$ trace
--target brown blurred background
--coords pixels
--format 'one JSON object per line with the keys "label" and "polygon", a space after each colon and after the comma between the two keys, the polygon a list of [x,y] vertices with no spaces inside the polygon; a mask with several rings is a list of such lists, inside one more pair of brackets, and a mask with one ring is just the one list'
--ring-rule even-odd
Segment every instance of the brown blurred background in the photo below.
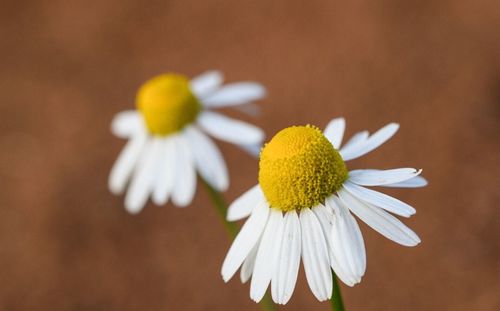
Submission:
{"label": "brown blurred background", "polygon": [[[366,129],[373,131],[391,121],[401,122],[401,130],[388,144],[367,156],[348,164],[352,168],[422,167],[430,183],[425,189],[387,191],[417,207],[417,214],[405,222],[419,234],[424,242],[416,248],[401,248],[362,224],[368,255],[367,272],[360,286],[342,288],[347,310],[500,310],[499,184],[500,118],[500,8],[498,1],[347,1],[221,1],[214,0],[150,1],[12,1],[0,0],[0,310],[259,310],[259,306],[249,300],[249,284],[241,285],[237,277],[225,285],[218,272],[230,242],[206,193],[201,186],[192,205],[185,209],[148,205],[140,215],[132,216],[124,212],[123,197],[114,197],[107,191],[107,175],[124,142],[110,134],[109,123],[115,113],[133,107],[136,89],[144,80],[164,71],[175,71],[192,76],[211,68],[224,71],[228,81],[257,80],[268,86],[269,97],[261,103],[262,115],[256,118],[229,112],[264,128],[270,136],[285,126],[310,123],[323,127],[333,116],[347,117],[347,135]],[[256,182],[257,162],[234,146],[219,142],[230,168],[231,186],[225,196],[229,202]],[[329,304],[315,301],[301,271],[294,297],[283,310],[329,310]]]}

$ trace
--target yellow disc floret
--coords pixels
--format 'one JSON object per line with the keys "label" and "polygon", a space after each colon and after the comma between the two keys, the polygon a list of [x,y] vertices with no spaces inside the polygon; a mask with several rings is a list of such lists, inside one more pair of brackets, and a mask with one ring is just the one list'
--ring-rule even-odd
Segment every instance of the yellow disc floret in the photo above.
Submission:
{"label": "yellow disc floret", "polygon": [[265,145],[260,155],[259,183],[268,202],[272,207],[285,211],[310,207],[323,203],[326,198],[340,189],[348,174],[345,164],[338,152],[317,127],[308,125],[306,126],[295,126],[284,129],[275,135],[270,142]]}
{"label": "yellow disc floret", "polygon": [[178,131],[194,121],[201,109],[201,105],[197,99],[193,94],[189,86],[189,80],[184,76],[173,74],[164,74],[153,78],[142,85],[137,94],[137,107],[143,116],[147,127],[151,134],[158,135],[167,135]]}

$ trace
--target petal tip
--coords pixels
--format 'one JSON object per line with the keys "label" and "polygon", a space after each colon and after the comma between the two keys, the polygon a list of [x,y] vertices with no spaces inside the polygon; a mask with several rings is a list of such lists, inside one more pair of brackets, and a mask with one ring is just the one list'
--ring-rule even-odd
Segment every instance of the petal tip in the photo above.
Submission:
{"label": "petal tip", "polygon": [[400,124],[395,122],[392,122],[387,125],[389,126],[395,130],[396,131],[400,128]]}
{"label": "petal tip", "polygon": [[232,277],[228,277],[227,275],[222,274],[223,281],[226,283],[228,283],[231,278]]}
{"label": "petal tip", "polygon": [[129,204],[125,204],[125,208],[128,213],[132,215],[137,215],[142,210],[143,206],[138,206]]}

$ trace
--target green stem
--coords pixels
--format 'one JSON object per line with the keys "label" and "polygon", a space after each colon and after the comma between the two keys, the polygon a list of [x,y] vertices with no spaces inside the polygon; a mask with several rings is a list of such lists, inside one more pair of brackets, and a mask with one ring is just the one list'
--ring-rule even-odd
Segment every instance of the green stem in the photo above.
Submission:
{"label": "green stem", "polygon": [[[221,218],[226,229],[230,235],[233,240],[235,238],[239,230],[238,225],[234,222],[230,222],[226,220],[227,205],[221,193],[217,191],[202,178],[200,179],[207,190],[217,211]],[[266,294],[260,303],[263,310],[268,311],[275,311],[276,309],[274,304],[272,300],[268,294]]]}
{"label": "green stem", "polygon": [[217,191],[202,178],[200,178],[202,182],[207,190],[218,213],[221,218],[224,225],[233,240],[235,238],[239,230],[238,225],[234,222],[230,222],[226,220],[227,205],[221,193]]}
{"label": "green stem", "polygon": [[340,288],[337,277],[336,276],[334,272],[333,277],[333,293],[331,299],[330,299],[332,310],[337,311],[344,311],[344,307],[341,294]]}
{"label": "green stem", "polygon": [[274,303],[269,295],[269,294],[266,293],[262,300],[261,299],[260,304],[263,310],[268,311],[275,311],[276,309]]}

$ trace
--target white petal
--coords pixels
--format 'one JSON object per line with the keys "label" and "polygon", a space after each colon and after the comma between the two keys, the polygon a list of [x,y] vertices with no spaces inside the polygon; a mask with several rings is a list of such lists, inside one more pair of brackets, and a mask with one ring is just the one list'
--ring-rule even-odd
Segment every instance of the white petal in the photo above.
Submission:
{"label": "white petal", "polygon": [[307,281],[311,290],[316,298],[320,301],[324,301],[330,298],[332,294],[332,275],[330,267],[328,251],[323,231],[322,230],[321,225],[312,211],[308,208],[303,208],[300,212],[300,217],[302,245],[302,258]]}
{"label": "white petal", "polygon": [[224,280],[226,283],[231,278],[241,265],[259,239],[266,225],[270,210],[267,203],[261,202],[253,211],[250,217],[245,223],[233,242],[226,256],[222,266],[221,273]]}
{"label": "white petal", "polygon": [[272,278],[272,297],[275,303],[282,304],[286,304],[292,296],[296,283],[300,264],[301,250],[301,231],[299,218],[296,212],[293,210],[286,213],[284,217],[284,226],[283,239],[276,268]]}
{"label": "white petal", "polygon": [[115,194],[121,194],[125,189],[125,187],[142,152],[148,137],[144,130],[140,130],[129,140],[121,152],[113,166],[108,181],[108,185],[111,192]]}
{"label": "white petal", "polygon": [[152,199],[154,203],[158,205],[162,205],[166,203],[173,189],[175,181],[176,164],[175,162],[177,149],[174,140],[178,138],[175,136],[163,138],[163,145],[160,152],[160,163],[159,161],[157,176],[155,185],[153,191]]}
{"label": "white petal", "polygon": [[244,261],[240,271],[240,278],[242,283],[246,283],[250,278],[252,275],[255,264],[255,261],[260,242],[259,240],[254,246]]}
{"label": "white petal", "polygon": [[238,105],[233,107],[234,109],[243,113],[250,116],[256,117],[260,115],[261,111],[261,106],[255,103],[248,103],[244,105]]}
{"label": "white petal", "polygon": [[261,202],[264,201],[264,196],[260,187],[259,184],[257,184],[238,198],[229,206],[227,216],[227,221],[234,221],[239,220],[246,217],[251,214],[252,210]]}
{"label": "white petal", "polygon": [[112,121],[111,126],[112,133],[117,136],[121,138],[128,138],[138,131],[144,126],[141,115],[135,110],[124,111],[116,114]]}
{"label": "white petal", "polygon": [[416,176],[412,178],[401,182],[390,184],[383,185],[384,187],[405,188],[416,188],[423,187],[427,186],[428,182],[427,181],[424,177],[418,176]]}
{"label": "white petal", "polygon": [[230,106],[239,105],[251,102],[265,97],[266,93],[265,88],[261,85],[257,83],[251,82],[241,82],[237,83],[227,84],[209,96],[203,99],[203,104],[207,107],[213,108],[218,107]]}
{"label": "white petal", "polygon": [[223,83],[223,76],[221,72],[217,71],[208,71],[194,78],[190,81],[190,85],[191,89],[195,96],[201,100],[205,97],[216,91]]}
{"label": "white petal", "polygon": [[229,183],[227,168],[223,157],[219,150],[212,140],[200,131],[194,127],[190,127],[185,130],[189,138],[189,142],[193,151],[195,160],[196,166],[201,176],[214,188],[219,191],[226,191]]}
{"label": "white petal", "polygon": [[369,136],[369,132],[367,131],[361,131],[363,132],[359,132],[352,136],[352,138],[345,144],[340,149],[340,153],[342,156],[345,161],[345,155],[351,153],[355,150],[359,149],[360,147],[364,145]]}
{"label": "white petal", "polygon": [[331,233],[332,241],[332,252],[342,271],[348,273],[349,279],[359,283],[366,270],[366,256],[365,247],[362,235],[358,225],[356,221],[349,211],[334,194],[327,199],[327,203],[334,211],[335,215]]}
{"label": "white petal", "polygon": [[261,240],[257,254],[250,287],[250,298],[256,302],[259,302],[263,297],[274,273],[277,265],[276,265],[282,241],[283,229],[284,222],[281,210],[271,208],[270,216]]}
{"label": "white petal", "polygon": [[317,215],[317,217],[321,224],[327,245],[329,250],[330,258],[330,264],[335,273],[343,282],[349,286],[353,286],[358,283],[359,283],[360,279],[358,276],[354,276],[339,263],[337,256],[333,252],[332,241],[333,243],[332,234],[332,230],[335,223],[335,216],[333,208],[329,205],[325,206],[321,204],[313,208],[313,212]]}
{"label": "white petal", "polygon": [[246,145],[238,144],[237,146],[252,156],[256,158],[259,158],[260,152],[262,148],[262,143],[258,143],[260,144],[256,144]]}
{"label": "white petal", "polygon": [[359,199],[376,206],[398,215],[405,217],[409,217],[417,212],[412,206],[411,206],[397,199],[387,195],[355,184],[348,181],[343,185],[346,190]]}
{"label": "white petal", "polygon": [[264,132],[259,128],[248,123],[233,119],[217,113],[205,111],[200,116],[198,119],[199,125],[208,133],[214,137],[231,143],[243,145],[261,144],[264,138]]}
{"label": "white petal", "polygon": [[345,129],[345,119],[343,118],[337,118],[330,121],[330,122],[327,126],[324,132],[324,134],[330,142],[331,142],[335,149],[339,149],[340,148],[344,133]]}
{"label": "white petal", "polygon": [[383,210],[370,204],[368,204],[358,199],[345,190],[341,189],[338,193],[340,198],[345,205],[357,216],[368,225],[387,238],[399,244],[406,246],[414,246],[420,243],[420,239],[415,233],[396,218]]}
{"label": "white petal", "polygon": [[131,213],[137,213],[143,208],[147,201],[149,195],[153,188],[156,175],[158,160],[161,153],[162,141],[158,138],[154,138],[149,142],[147,143],[142,156],[138,164],[138,166],[133,177],[125,198],[125,208]]}
{"label": "white petal", "polygon": [[196,189],[196,177],[195,166],[192,151],[189,145],[187,137],[180,137],[175,141],[177,149],[175,163],[175,180],[172,195],[172,202],[179,207],[184,207],[191,203],[193,197]]}
{"label": "white petal", "polygon": [[348,180],[353,183],[364,186],[377,186],[396,183],[404,181],[413,178],[421,173],[422,169],[418,170],[413,168],[397,168],[399,169],[381,170],[366,169],[364,170],[354,170],[349,172]]}
{"label": "white petal", "polygon": [[395,123],[390,123],[379,130],[369,137],[364,143],[359,145],[358,148],[354,148],[349,152],[344,150],[341,154],[344,160],[346,161],[354,159],[364,155],[377,148],[388,140],[396,133],[399,128],[399,124]]}

